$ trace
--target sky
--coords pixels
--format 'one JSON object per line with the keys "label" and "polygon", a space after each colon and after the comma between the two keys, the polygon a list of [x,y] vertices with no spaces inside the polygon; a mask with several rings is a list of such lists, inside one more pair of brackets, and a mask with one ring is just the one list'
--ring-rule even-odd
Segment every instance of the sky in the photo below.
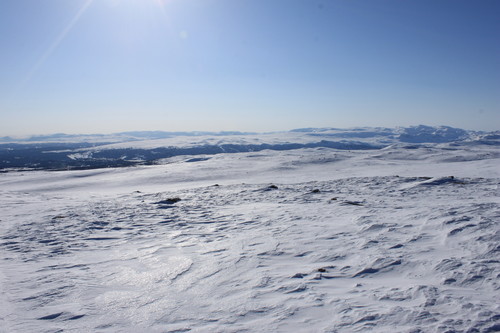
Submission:
{"label": "sky", "polygon": [[475,130],[500,130],[500,1],[493,0],[144,0],[0,0],[0,136],[61,133],[108,133],[137,130],[192,131],[276,131],[307,127],[326,127],[444,125]]}

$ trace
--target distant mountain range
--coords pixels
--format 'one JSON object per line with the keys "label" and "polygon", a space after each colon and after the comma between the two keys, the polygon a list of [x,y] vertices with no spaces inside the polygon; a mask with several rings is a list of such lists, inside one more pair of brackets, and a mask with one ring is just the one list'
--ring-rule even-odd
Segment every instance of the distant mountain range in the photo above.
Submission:
{"label": "distant mountain range", "polygon": [[128,132],[122,132],[110,134],[68,134],[60,133],[45,135],[37,135],[22,137],[9,137],[11,136],[0,137],[0,143],[22,143],[45,142],[58,142],[62,143],[87,142],[97,142],[101,143],[106,142],[119,142],[139,140],[147,140],[162,139],[183,136],[191,137],[200,136],[219,136],[244,135],[258,134],[256,133],[232,131],[214,132],[204,132],[200,131],[184,132],[152,131],[132,131]]}
{"label": "distant mountain range", "polygon": [[176,132],[148,131],[126,132],[110,134],[75,135],[59,134],[35,136],[19,139],[8,137],[0,137],[0,169],[4,172],[14,170],[52,170],[83,169],[155,164],[164,162],[168,158],[184,155],[195,156],[270,150],[287,150],[309,148],[328,148],[346,150],[360,150],[379,149],[395,144],[404,145],[408,148],[416,148],[430,144],[469,145],[475,144],[498,145],[500,141],[500,131],[492,132],[471,131],[445,126],[435,127],[420,125],[411,127],[385,128],[354,128],[348,129],[326,128],[309,128],[297,129],[286,132],[264,133],[232,132]]}

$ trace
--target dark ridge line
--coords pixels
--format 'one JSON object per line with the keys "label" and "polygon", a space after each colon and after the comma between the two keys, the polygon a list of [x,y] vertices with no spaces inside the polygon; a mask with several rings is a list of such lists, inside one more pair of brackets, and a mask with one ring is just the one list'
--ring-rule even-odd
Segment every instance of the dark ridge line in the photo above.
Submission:
{"label": "dark ridge line", "polygon": [[[56,144],[0,145],[0,171],[16,169],[47,170],[55,171],[64,170],[80,170],[116,167],[125,167],[139,165],[155,165],[158,160],[183,155],[189,156],[214,155],[225,153],[259,152],[264,150],[285,151],[306,148],[330,148],[342,150],[375,150],[385,147],[380,145],[375,145],[357,142],[336,142],[323,140],[318,142],[302,144],[298,143],[276,144],[248,144],[240,145],[236,144],[208,145],[184,148],[180,147],[163,147],[150,149],[138,148],[106,149],[93,151],[81,148],[89,148],[94,146],[90,144]],[[89,157],[72,159],[68,156],[74,153],[88,154]],[[191,159],[190,162],[196,162],[196,159]]]}

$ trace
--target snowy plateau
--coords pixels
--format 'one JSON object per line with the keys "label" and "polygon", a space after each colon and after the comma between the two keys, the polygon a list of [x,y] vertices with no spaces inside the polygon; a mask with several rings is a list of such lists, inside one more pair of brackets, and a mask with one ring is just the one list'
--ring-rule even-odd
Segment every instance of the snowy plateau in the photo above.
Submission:
{"label": "snowy plateau", "polygon": [[0,137],[0,332],[412,332],[500,332],[500,132],[474,132],[447,127],[418,126],[405,128],[305,129],[276,133],[194,133],[134,132],[97,136],[43,136],[20,139]]}

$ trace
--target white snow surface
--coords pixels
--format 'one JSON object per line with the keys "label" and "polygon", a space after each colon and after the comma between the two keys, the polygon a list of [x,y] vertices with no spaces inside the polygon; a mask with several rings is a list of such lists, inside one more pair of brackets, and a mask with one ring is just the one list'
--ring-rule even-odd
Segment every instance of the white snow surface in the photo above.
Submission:
{"label": "white snow surface", "polygon": [[500,159],[498,146],[482,145],[457,146],[429,144],[413,150],[394,145],[380,150],[350,151],[321,148],[212,155],[187,164],[188,157],[177,156],[160,165],[113,169],[50,172],[44,171],[0,173],[0,332],[423,332],[499,332],[500,240]]}

